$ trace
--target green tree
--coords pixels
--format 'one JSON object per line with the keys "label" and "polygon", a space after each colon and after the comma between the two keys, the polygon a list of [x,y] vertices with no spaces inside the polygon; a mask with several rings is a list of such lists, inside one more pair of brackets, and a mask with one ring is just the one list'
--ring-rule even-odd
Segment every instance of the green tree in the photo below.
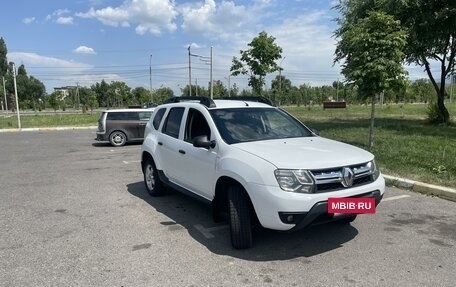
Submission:
{"label": "green tree", "polygon": [[340,28],[335,33],[338,38],[338,42],[335,55],[335,62],[343,61],[342,66],[342,72],[349,83],[356,85],[358,88],[359,95],[365,99],[371,98],[371,119],[369,141],[369,147],[373,148],[374,130],[375,106],[375,98],[385,90],[401,87],[404,84],[406,73],[401,63],[404,59],[404,55],[403,50],[406,43],[406,32],[400,27],[400,22],[395,20],[392,16],[388,15],[383,12],[369,12],[365,18],[361,19],[355,24],[342,22]]}
{"label": "green tree", "polygon": [[[437,98],[436,105],[439,112],[438,121],[442,123],[446,123],[450,121],[449,113],[444,104],[446,79],[455,67],[456,47],[456,2],[453,0],[423,0],[393,1],[389,0],[389,9],[391,14],[396,16],[401,22],[408,32],[408,42],[405,50],[407,62],[423,66],[437,94]],[[440,77],[432,73],[430,61],[439,62],[439,66]]]}
{"label": "green tree", "polygon": [[96,94],[92,89],[83,87],[84,88],[80,88],[81,105],[82,104],[84,108],[84,110],[90,109],[92,115],[94,109],[99,107],[99,105]]}
{"label": "green tree", "polygon": [[[208,90],[204,87],[199,85],[192,85],[191,92],[191,96],[208,96],[209,94]],[[181,88],[181,91],[183,96],[189,96],[189,85],[187,85],[183,88]]]}
{"label": "green tree", "polygon": [[214,81],[213,92],[213,96],[215,100],[215,98],[228,97],[228,89],[224,86],[222,81],[216,80],[218,81]]}
{"label": "green tree", "polygon": [[145,87],[135,87],[131,92],[134,103],[139,105],[148,103],[149,101],[150,103],[150,92],[149,90],[144,88]]}
{"label": "green tree", "polygon": [[8,71],[7,50],[7,48],[3,38],[1,36],[0,38],[0,78],[6,75]]}
{"label": "green tree", "polygon": [[91,86],[91,88],[95,93],[100,106],[107,107],[108,109],[111,105],[111,103],[108,97],[109,91],[109,86],[104,79],[100,82],[102,83],[98,83],[98,82]]}
{"label": "green tree", "polygon": [[271,82],[271,88],[273,95],[273,101],[280,106],[280,105],[284,105],[290,102],[289,94],[292,88],[292,84],[291,81],[284,76],[282,75],[277,75]]}
{"label": "green tree", "polygon": [[[167,99],[171,97],[174,97],[174,93],[172,89],[168,87],[160,87],[160,88],[154,91],[154,100],[157,104],[161,104]],[[193,89],[192,90],[193,92]]]}
{"label": "green tree", "polygon": [[50,107],[54,109],[55,113],[57,111],[59,107],[60,97],[60,93],[58,92],[53,92],[47,97],[47,101]]}
{"label": "green tree", "polygon": [[134,101],[132,101],[131,92],[131,88],[124,82],[117,81],[113,81],[109,86],[108,93],[108,97],[110,104],[109,106],[122,107],[130,104]]}
{"label": "green tree", "polygon": [[[451,73],[455,69],[456,61],[456,31],[455,27],[456,19],[456,1],[451,0],[341,0],[339,5],[335,6],[342,12],[345,29],[350,25],[355,24],[359,19],[363,19],[369,13],[373,11],[383,11],[395,17],[395,19],[400,21],[402,27],[407,31],[407,43],[404,48],[405,56],[407,62],[416,64],[424,68],[432,84],[436,94],[435,109],[438,114],[437,121],[447,123],[450,119],[449,113],[444,102],[446,94],[445,90],[446,80]],[[440,66],[437,72],[433,72],[431,65],[432,61]]]}
{"label": "green tree", "polygon": [[240,51],[241,56],[240,59],[233,57],[232,61],[232,65],[230,69],[231,75],[236,76],[241,75],[249,75],[248,85],[252,87],[254,93],[261,95],[262,93],[262,88],[265,83],[265,76],[269,73],[275,72],[281,69],[277,64],[276,61],[281,58],[282,48],[277,45],[274,37],[270,36],[264,31],[263,31],[248,44],[249,49]]}

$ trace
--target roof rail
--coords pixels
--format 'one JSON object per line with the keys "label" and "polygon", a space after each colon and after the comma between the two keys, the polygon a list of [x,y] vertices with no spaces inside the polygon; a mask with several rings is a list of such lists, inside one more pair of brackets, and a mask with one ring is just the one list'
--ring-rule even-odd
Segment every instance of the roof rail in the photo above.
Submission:
{"label": "roof rail", "polygon": [[197,96],[182,96],[180,97],[173,97],[169,98],[164,101],[165,104],[170,103],[177,103],[187,101],[194,101],[198,102],[203,105],[204,105],[209,108],[216,107],[215,103],[214,102],[211,98],[207,97]]}
{"label": "roof rail", "polygon": [[223,97],[220,99],[227,100],[234,100],[249,101],[263,103],[272,106],[274,106],[273,102],[269,99],[265,97],[261,96],[234,96],[232,97]]}

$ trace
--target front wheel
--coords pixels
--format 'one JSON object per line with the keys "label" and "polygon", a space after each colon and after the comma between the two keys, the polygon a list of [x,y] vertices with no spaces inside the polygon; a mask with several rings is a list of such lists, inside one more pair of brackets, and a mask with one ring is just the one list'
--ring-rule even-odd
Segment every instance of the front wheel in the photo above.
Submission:
{"label": "front wheel", "polygon": [[158,173],[158,172],[152,159],[147,159],[145,162],[143,171],[144,175],[144,180],[145,186],[148,192],[151,196],[158,196],[163,194],[164,190],[164,188],[163,184],[159,178]]}
{"label": "front wheel", "polygon": [[111,133],[109,138],[111,145],[115,147],[119,147],[125,145],[127,138],[125,134],[121,131],[115,131]]}
{"label": "front wheel", "polygon": [[236,249],[244,249],[252,247],[252,231],[250,215],[250,208],[248,202],[248,198],[244,190],[238,186],[229,186],[228,192],[229,218],[231,236],[231,240],[232,246]]}

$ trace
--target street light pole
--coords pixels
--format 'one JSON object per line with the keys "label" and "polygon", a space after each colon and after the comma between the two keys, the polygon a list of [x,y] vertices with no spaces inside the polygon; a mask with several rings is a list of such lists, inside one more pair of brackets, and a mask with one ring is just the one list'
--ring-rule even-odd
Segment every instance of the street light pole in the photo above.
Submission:
{"label": "street light pole", "polygon": [[228,75],[228,78],[225,77],[226,80],[227,78],[228,82],[228,97],[231,97],[230,91],[231,89],[230,80],[230,76],[232,75]]}
{"label": "street light pole", "polygon": [[213,46],[211,46],[210,53],[210,84],[210,96],[212,100],[213,98]]}
{"label": "street light pole", "polygon": [[189,96],[191,96],[191,53],[190,49],[191,47],[189,44],[188,48],[188,52],[189,64]]}
{"label": "street light pole", "polygon": [[282,78],[281,74],[282,68],[281,66],[283,61],[286,57],[283,57],[279,65],[279,88],[280,94],[279,103],[281,103],[282,97]]}
{"label": "street light pole", "polygon": [[8,116],[8,106],[7,99],[6,90],[5,83],[6,81],[4,77],[2,77],[3,83],[3,90],[5,102],[5,107],[6,113]]}
{"label": "street light pole", "polygon": [[152,87],[152,71],[151,67],[152,59],[152,54],[150,54],[150,70],[149,68],[150,76],[150,97],[151,103],[153,102]]}
{"label": "street light pole", "polygon": [[16,74],[15,64],[13,62],[13,76],[14,86],[16,102],[16,107],[18,123],[18,128],[21,129],[20,113],[19,110],[18,96],[17,91]]}

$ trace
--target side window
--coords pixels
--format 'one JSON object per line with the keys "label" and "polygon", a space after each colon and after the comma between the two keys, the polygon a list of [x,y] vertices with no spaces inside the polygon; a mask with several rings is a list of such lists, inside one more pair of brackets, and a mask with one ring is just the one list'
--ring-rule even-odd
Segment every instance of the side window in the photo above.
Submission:
{"label": "side window", "polygon": [[132,120],[130,121],[138,120],[138,112],[108,112],[107,120],[111,120],[128,121]]}
{"label": "side window", "polygon": [[173,137],[178,138],[179,134],[180,125],[183,117],[184,109],[183,107],[180,107],[176,108],[172,108],[168,114],[163,129],[163,133]]}
{"label": "side window", "polygon": [[162,108],[154,112],[155,116],[154,114],[153,122],[152,123],[155,130],[158,130],[159,127],[166,110],[166,108]]}
{"label": "side window", "polygon": [[210,139],[211,133],[210,128],[205,118],[202,113],[197,110],[193,109],[190,109],[188,114],[184,136],[184,140],[188,142],[192,142],[194,138],[198,136],[205,135]]}
{"label": "side window", "polygon": [[139,117],[139,120],[142,121],[148,121],[150,118],[152,114],[152,112],[148,111],[150,112],[140,112],[138,113]]}

